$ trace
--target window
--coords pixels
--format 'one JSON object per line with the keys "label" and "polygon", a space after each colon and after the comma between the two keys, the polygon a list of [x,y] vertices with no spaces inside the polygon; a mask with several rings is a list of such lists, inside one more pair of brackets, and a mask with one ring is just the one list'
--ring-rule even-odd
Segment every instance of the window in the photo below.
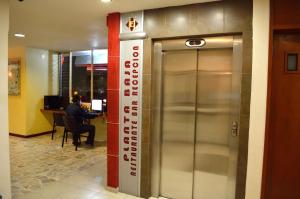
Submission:
{"label": "window", "polygon": [[69,98],[69,85],[70,69],[69,65],[70,61],[70,55],[68,54],[61,54],[60,57],[60,63],[59,85],[59,90],[60,96],[67,97],[65,98]]}
{"label": "window", "polygon": [[108,57],[107,50],[94,50],[93,53],[93,98],[96,99],[106,99],[107,93],[107,69]]}
{"label": "window", "polygon": [[68,54],[61,54],[60,85],[60,94],[64,97],[70,97],[70,95],[77,94],[81,96],[83,102],[91,102],[92,99],[106,99],[107,95],[107,50],[89,50],[85,51],[80,51],[72,52]]}
{"label": "window", "polygon": [[71,82],[72,90],[72,94],[77,94],[81,96],[83,102],[90,102],[91,100],[91,68],[92,58],[91,51],[79,51],[77,52],[73,52],[71,53],[72,57],[72,70],[71,68],[72,74],[72,84]]}
{"label": "window", "polygon": [[298,54],[294,53],[288,53],[287,56],[287,71],[292,72],[294,72],[298,70]]}

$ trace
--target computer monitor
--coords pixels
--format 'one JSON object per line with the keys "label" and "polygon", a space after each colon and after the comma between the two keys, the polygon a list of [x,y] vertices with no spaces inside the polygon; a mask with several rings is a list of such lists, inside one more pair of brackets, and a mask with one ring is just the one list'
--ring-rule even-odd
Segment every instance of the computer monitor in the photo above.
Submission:
{"label": "computer monitor", "polygon": [[100,111],[98,112],[102,111],[102,100],[94,100],[96,99],[92,100],[92,111]]}
{"label": "computer monitor", "polygon": [[50,96],[44,96],[44,109],[47,110],[56,109],[60,109],[62,106],[62,97],[61,97],[57,95],[54,95]]}

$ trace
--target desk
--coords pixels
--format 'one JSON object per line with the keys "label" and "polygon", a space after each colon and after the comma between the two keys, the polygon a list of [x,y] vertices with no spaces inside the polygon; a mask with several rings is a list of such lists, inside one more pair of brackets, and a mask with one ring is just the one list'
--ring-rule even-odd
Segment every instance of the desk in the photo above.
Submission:
{"label": "desk", "polygon": [[66,114],[65,110],[57,109],[48,109],[50,110],[45,109],[41,109],[39,110],[43,113],[49,113],[53,114],[53,113],[65,115]]}
{"label": "desk", "polygon": [[[99,141],[103,141],[106,142],[107,138],[106,114],[104,113],[102,113],[102,114],[95,118],[90,121],[90,124],[94,125],[96,128],[96,135],[95,140]],[[40,109],[41,112],[45,114],[51,114],[53,115],[55,113],[64,115],[66,114],[65,110],[57,109],[45,110],[47,109]]]}

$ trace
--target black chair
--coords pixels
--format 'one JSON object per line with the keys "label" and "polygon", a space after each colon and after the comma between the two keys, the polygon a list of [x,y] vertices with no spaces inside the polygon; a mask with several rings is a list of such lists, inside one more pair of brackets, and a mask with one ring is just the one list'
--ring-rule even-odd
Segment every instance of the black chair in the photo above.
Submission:
{"label": "black chair", "polygon": [[54,134],[56,130],[57,125],[58,126],[63,127],[65,127],[63,119],[63,115],[58,113],[53,113],[53,126],[52,137],[52,141],[54,138]]}
{"label": "black chair", "polygon": [[[81,143],[80,134],[85,132],[79,132],[79,127],[74,120],[70,117],[66,115],[62,117],[64,118],[63,119],[65,127],[62,143],[62,148],[64,145],[65,138],[67,142],[68,131],[69,132],[71,132],[73,136],[73,138],[76,137],[77,139],[78,140],[73,140],[74,144],[75,142],[75,149],[77,152],[78,145]],[[76,135],[78,136],[74,136],[74,134]]]}

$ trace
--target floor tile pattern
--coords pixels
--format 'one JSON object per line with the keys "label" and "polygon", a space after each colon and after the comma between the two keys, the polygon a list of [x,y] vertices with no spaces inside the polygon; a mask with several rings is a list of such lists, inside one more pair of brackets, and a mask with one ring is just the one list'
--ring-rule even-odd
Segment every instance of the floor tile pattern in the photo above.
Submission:
{"label": "floor tile pattern", "polygon": [[[80,176],[80,174],[88,172],[92,168],[98,165],[98,168],[101,173],[94,173],[94,177],[93,181],[98,182],[101,187],[105,186],[105,182],[99,182],[106,179],[106,149],[105,144],[96,141],[95,147],[89,147],[82,144],[76,152],[71,140],[70,138],[63,148],[61,147],[62,133],[58,133],[52,141],[49,135],[25,139],[24,138],[10,137],[11,166],[12,186],[12,191],[13,199],[18,198],[24,198],[25,195],[41,189],[51,184],[55,187],[63,180],[73,176]],[[79,184],[85,180],[78,180]]]}

